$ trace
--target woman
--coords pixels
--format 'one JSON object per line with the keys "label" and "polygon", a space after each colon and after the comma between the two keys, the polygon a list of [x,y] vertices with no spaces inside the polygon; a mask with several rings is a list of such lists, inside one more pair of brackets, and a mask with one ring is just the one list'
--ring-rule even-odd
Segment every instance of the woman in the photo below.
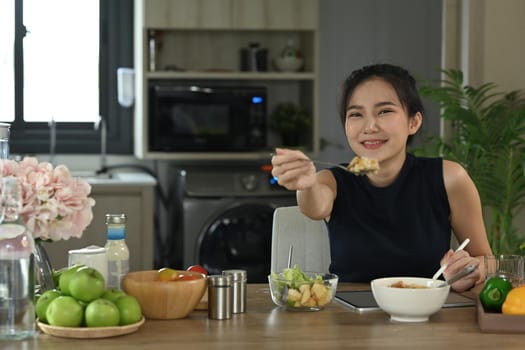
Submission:
{"label": "woman", "polygon": [[[272,159],[273,173],[280,185],[297,192],[298,205],[303,213],[313,219],[326,219],[329,230],[332,260],[330,270],[340,276],[341,281],[366,282],[379,277],[403,275],[429,277],[443,264],[448,265],[443,274],[446,279],[473,263],[479,267],[471,274],[454,283],[451,287],[457,291],[464,291],[485,280],[483,255],[492,255],[485,231],[479,195],[467,172],[457,163],[437,158],[423,158],[407,154],[407,142],[421,127],[423,116],[423,106],[417,91],[414,78],[403,68],[386,64],[376,64],[354,71],[343,84],[340,113],[349,145],[356,155],[378,160],[380,168],[377,172],[359,176],[335,167],[317,172],[313,163],[301,161],[307,157],[303,152],[278,148]],[[471,242],[463,251],[453,252],[450,248],[451,230],[460,242],[470,237]]]}

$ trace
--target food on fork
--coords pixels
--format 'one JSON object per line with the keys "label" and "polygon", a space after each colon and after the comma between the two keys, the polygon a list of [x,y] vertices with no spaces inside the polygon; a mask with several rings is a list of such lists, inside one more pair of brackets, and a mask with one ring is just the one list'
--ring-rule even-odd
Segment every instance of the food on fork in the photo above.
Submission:
{"label": "food on fork", "polygon": [[370,173],[376,174],[379,169],[379,162],[375,159],[370,159],[366,157],[355,156],[351,161],[347,167],[349,171],[357,175],[364,175]]}

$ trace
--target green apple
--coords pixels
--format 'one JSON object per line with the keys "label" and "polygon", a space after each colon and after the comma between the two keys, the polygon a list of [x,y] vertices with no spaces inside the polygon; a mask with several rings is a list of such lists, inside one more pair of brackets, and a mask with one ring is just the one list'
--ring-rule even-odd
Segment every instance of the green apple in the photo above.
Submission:
{"label": "green apple", "polygon": [[85,320],[87,327],[102,327],[117,326],[119,325],[120,317],[119,310],[115,304],[107,299],[100,298],[90,302],[87,306],[85,310]]}
{"label": "green apple", "polygon": [[116,303],[117,299],[121,297],[126,295],[127,294],[123,291],[119,289],[115,288],[110,288],[105,290],[102,296],[102,298],[109,300],[115,303]]}
{"label": "green apple", "polygon": [[76,271],[82,267],[84,267],[84,265],[73,265],[60,273],[58,287],[63,295],[71,295],[69,289],[69,285],[71,278]]}
{"label": "green apple", "polygon": [[84,266],[78,269],[71,277],[69,283],[69,289],[70,295],[76,299],[89,303],[90,302],[101,297],[105,289],[105,281],[103,276],[100,272],[93,268]]}
{"label": "green apple", "polygon": [[38,299],[35,306],[37,316],[40,321],[44,323],[48,323],[46,315],[46,313],[48,306],[53,300],[61,295],[59,291],[55,289],[51,290],[49,290],[44,292]]}
{"label": "green apple", "polygon": [[119,324],[121,326],[135,323],[141,320],[142,316],[141,306],[140,305],[136,298],[130,295],[125,295],[117,299],[116,304],[120,314],[120,320]]}
{"label": "green apple", "polygon": [[61,274],[69,269],[69,267],[64,267],[57,270],[53,268],[52,275],[55,287],[58,288],[59,288],[59,282]]}
{"label": "green apple", "polygon": [[69,296],[58,296],[49,303],[46,310],[46,318],[49,324],[54,326],[71,327],[76,327],[80,326],[83,320],[83,308],[73,297]]}

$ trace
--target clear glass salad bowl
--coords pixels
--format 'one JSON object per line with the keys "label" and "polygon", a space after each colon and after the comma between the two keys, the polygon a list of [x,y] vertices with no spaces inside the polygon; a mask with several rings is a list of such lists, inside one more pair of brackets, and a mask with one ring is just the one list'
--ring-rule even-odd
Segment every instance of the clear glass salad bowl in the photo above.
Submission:
{"label": "clear glass salad bowl", "polygon": [[270,290],[272,299],[275,304],[288,310],[303,311],[317,311],[322,309],[332,301],[335,294],[338,282],[338,276],[330,273],[306,272],[302,272],[297,268],[292,269],[286,269],[279,274],[273,273],[268,276]]}

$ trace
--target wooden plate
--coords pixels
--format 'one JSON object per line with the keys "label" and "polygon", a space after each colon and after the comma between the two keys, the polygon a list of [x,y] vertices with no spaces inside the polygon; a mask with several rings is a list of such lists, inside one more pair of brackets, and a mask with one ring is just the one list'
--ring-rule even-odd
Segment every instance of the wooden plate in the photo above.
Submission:
{"label": "wooden plate", "polygon": [[37,323],[42,332],[46,334],[60,337],[81,339],[96,338],[105,338],[123,335],[135,332],[145,321],[144,316],[139,322],[125,326],[105,327],[66,327],[54,326],[37,321]]}

